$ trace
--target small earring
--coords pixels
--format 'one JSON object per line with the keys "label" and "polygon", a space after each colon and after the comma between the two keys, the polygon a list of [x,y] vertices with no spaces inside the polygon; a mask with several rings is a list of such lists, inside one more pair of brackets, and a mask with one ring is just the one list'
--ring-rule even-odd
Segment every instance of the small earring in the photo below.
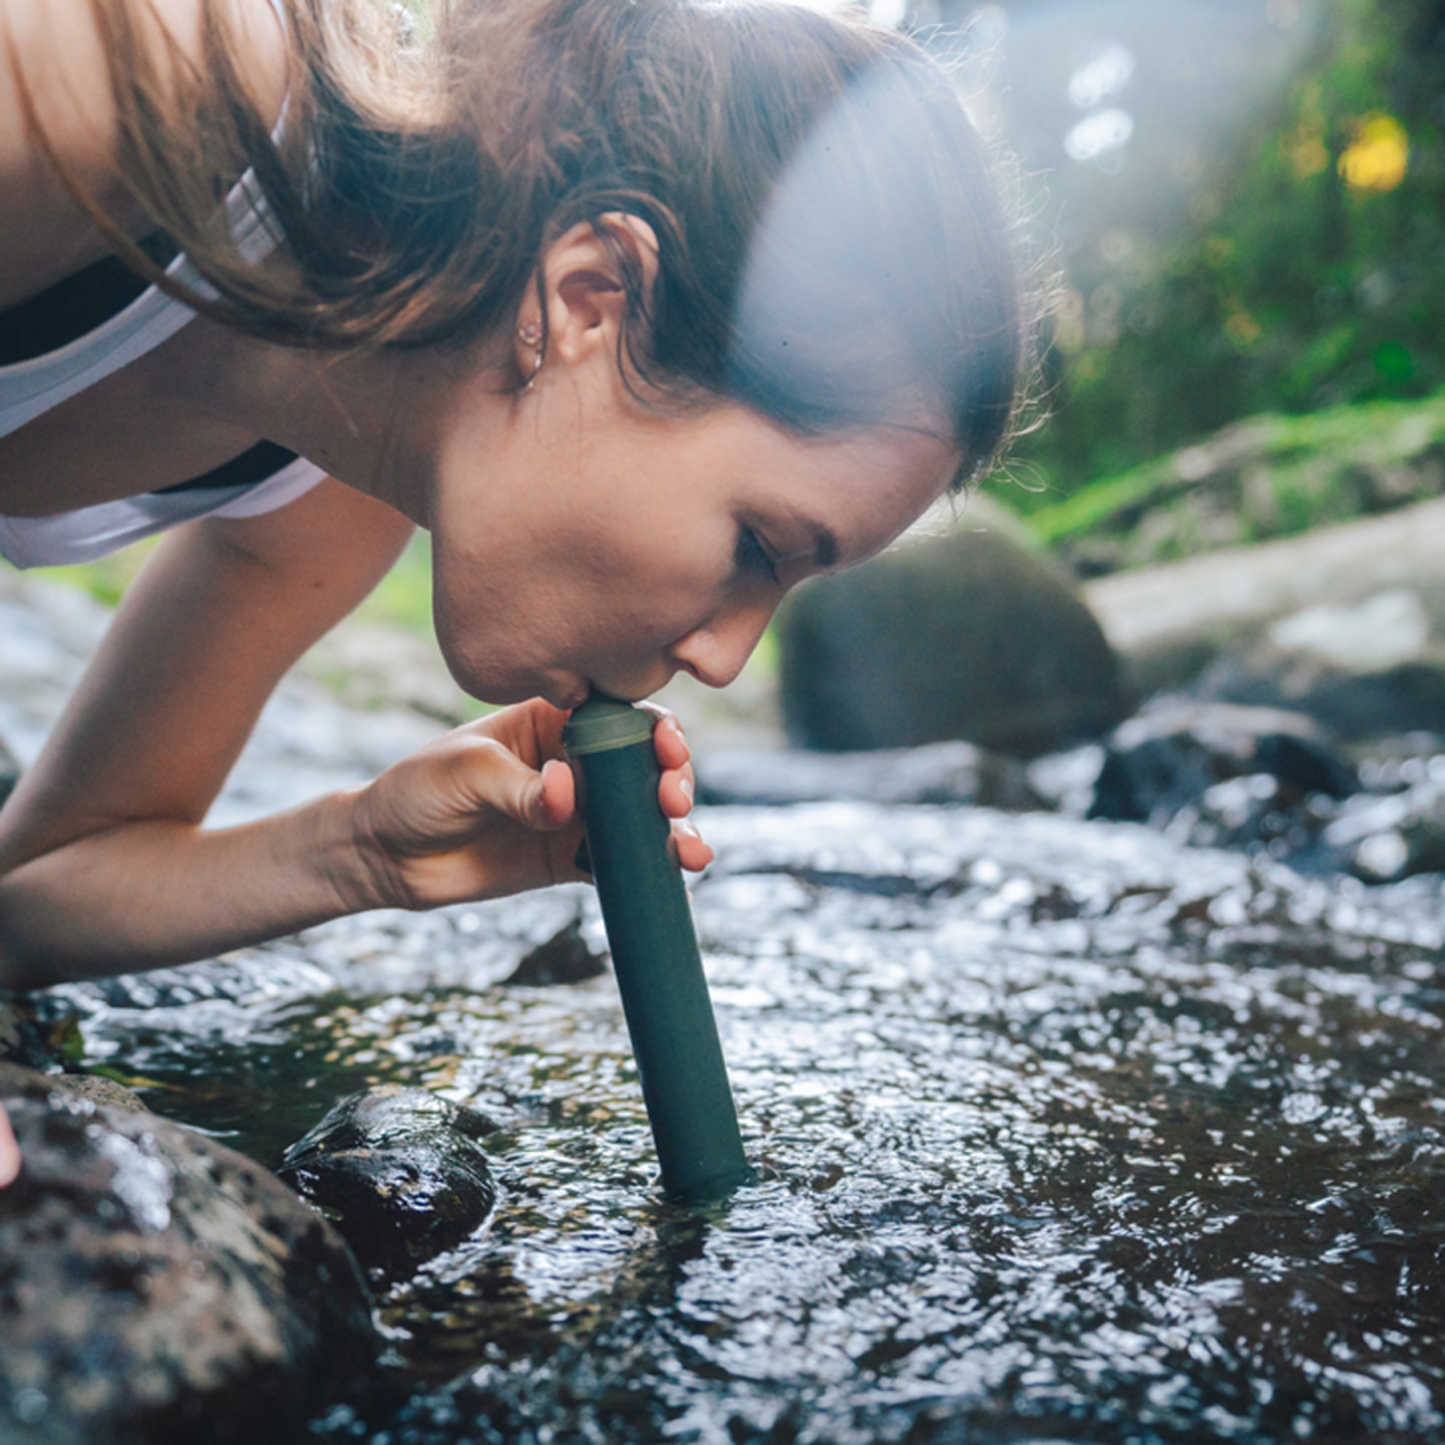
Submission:
{"label": "small earring", "polygon": [[535,357],[532,371],[523,388],[523,393],[530,391],[543,364],[544,355],[542,346],[543,334],[540,322],[534,319],[527,319],[518,325],[518,336],[522,344],[535,348]]}

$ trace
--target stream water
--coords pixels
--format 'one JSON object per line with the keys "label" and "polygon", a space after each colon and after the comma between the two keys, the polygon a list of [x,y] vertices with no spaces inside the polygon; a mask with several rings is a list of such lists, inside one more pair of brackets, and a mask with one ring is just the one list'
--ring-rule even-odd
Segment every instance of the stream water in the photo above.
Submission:
{"label": "stream water", "polygon": [[[709,811],[703,823],[721,858],[695,888],[696,917],[747,1143],[761,1181],[703,1214],[663,1203],[612,978],[543,989],[504,983],[522,957],[577,917],[598,952],[603,940],[590,892],[579,888],[431,915],[369,915],[200,966],[55,993],[81,1016],[88,1059],[134,1079],[157,1111],[198,1124],[270,1164],[342,1096],[376,1081],[417,1085],[481,1109],[497,1126],[486,1141],[501,1193],[488,1227],[379,1299],[390,1340],[370,1386],[313,1424],[317,1440],[453,1445],[475,1442],[812,1442],[823,1445],[1035,1441],[1445,1442],[1445,880],[1435,875],[1376,889],[1173,842],[1138,827],[971,810],[822,805]],[[214,817],[229,822],[367,777],[436,730],[417,716],[349,711],[292,678],[270,705]],[[28,763],[106,620],[83,597],[9,577],[0,599],[0,733]]]}
{"label": "stream water", "polygon": [[379,1299],[390,1342],[371,1386],[312,1424],[321,1441],[424,1442],[853,1442],[1445,1440],[1445,984],[1441,967],[1445,888],[1438,876],[1373,890],[1345,879],[1308,880],[1237,854],[1179,847],[1142,828],[973,810],[822,805],[773,810],[713,809],[703,822],[721,860],[695,887],[696,918],[749,1152],[762,1177],[727,1203],[697,1214],[663,1202],[612,977],[545,989],[503,983],[521,957],[576,916],[599,952],[602,930],[582,888],[427,916],[371,915],[193,969],[60,992],[81,1014],[88,1058],[139,1080],[149,1103],[270,1162],[339,1096],[374,1082],[422,1086],[483,1111],[501,1200],[487,1228]]}

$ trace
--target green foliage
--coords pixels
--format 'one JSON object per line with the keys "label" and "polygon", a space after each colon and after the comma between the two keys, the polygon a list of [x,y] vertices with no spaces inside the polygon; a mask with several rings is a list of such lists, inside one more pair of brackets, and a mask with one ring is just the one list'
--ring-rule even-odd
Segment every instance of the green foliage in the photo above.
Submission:
{"label": "green foliage", "polygon": [[371,621],[401,626],[425,634],[432,631],[432,582],[429,533],[418,531],[411,539],[400,557],[386,576],[358,610],[358,616]]}
{"label": "green foliage", "polygon": [[1385,401],[1342,406],[1307,415],[1266,414],[1229,427],[1211,438],[1084,486],[1070,496],[1037,506],[1027,521],[1032,532],[1087,574],[1170,560],[1213,548],[1296,534],[1324,524],[1395,508],[1445,491],[1445,391],[1420,402]]}
{"label": "green foliage", "polygon": [[[1192,197],[1190,225],[1171,237],[1128,236],[1129,263],[1110,266],[1091,253],[1069,263],[1074,316],[1060,325],[1054,356],[1053,418],[1017,447],[1021,466],[1044,483],[1041,495],[1013,491],[1004,498],[1022,512],[1058,511],[1058,500],[1092,478],[1114,475],[1116,488],[1133,485],[1117,474],[1237,419],[1263,412],[1300,413],[1340,404],[1427,396],[1445,385],[1445,350],[1439,323],[1445,312],[1445,70],[1439,48],[1445,16],[1433,0],[1324,0],[1325,16],[1307,61],[1260,127],[1207,166]],[[1101,293],[1117,321],[1096,314]]]}

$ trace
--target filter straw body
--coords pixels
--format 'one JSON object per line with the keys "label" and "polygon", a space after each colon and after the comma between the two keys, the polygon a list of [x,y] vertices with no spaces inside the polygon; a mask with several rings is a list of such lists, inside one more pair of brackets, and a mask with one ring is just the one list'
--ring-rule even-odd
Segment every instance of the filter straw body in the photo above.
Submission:
{"label": "filter straw body", "polygon": [[583,807],[590,856],[618,985],[667,1194],[690,1203],[720,1198],[753,1176],[744,1151],[681,871],[668,850],[670,827],[658,804],[659,771],[652,740],[653,716],[629,704],[594,697],[575,710],[564,731],[564,743],[581,775]]}

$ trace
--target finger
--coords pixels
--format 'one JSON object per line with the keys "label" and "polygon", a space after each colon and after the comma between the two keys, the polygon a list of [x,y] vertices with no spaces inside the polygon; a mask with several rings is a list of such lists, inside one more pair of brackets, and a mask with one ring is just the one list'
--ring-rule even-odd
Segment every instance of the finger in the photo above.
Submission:
{"label": "finger", "polygon": [[539,825],[550,829],[562,827],[572,821],[577,811],[577,800],[574,774],[567,762],[554,758],[544,764],[539,775],[541,783],[540,798],[543,822]]}
{"label": "finger", "polygon": [[654,726],[653,735],[654,745],[659,763],[664,769],[678,769],[690,760],[690,751],[680,723],[674,714],[664,711]]}
{"label": "finger", "polygon": [[695,780],[692,767],[690,763],[663,773],[659,781],[659,804],[664,815],[673,819],[683,818],[692,810],[695,794]]}
{"label": "finger", "polygon": [[676,820],[672,825],[671,842],[676,859],[683,869],[693,872],[699,872],[714,860],[715,852],[702,838],[695,825],[685,820]]}
{"label": "finger", "polygon": [[499,741],[478,738],[476,746],[468,751],[463,760],[465,786],[478,809],[491,808],[520,823],[538,830],[553,831],[570,821],[575,811],[571,772],[564,763],[550,759],[540,771],[536,771]]}
{"label": "finger", "polygon": [[21,1164],[20,1153],[10,1124],[4,1108],[0,1105],[0,1188],[7,1186],[18,1176]]}
{"label": "finger", "polygon": [[544,759],[562,755],[561,736],[568,714],[539,697],[508,706],[464,724],[455,730],[458,735],[494,741],[532,766],[540,767]]}

